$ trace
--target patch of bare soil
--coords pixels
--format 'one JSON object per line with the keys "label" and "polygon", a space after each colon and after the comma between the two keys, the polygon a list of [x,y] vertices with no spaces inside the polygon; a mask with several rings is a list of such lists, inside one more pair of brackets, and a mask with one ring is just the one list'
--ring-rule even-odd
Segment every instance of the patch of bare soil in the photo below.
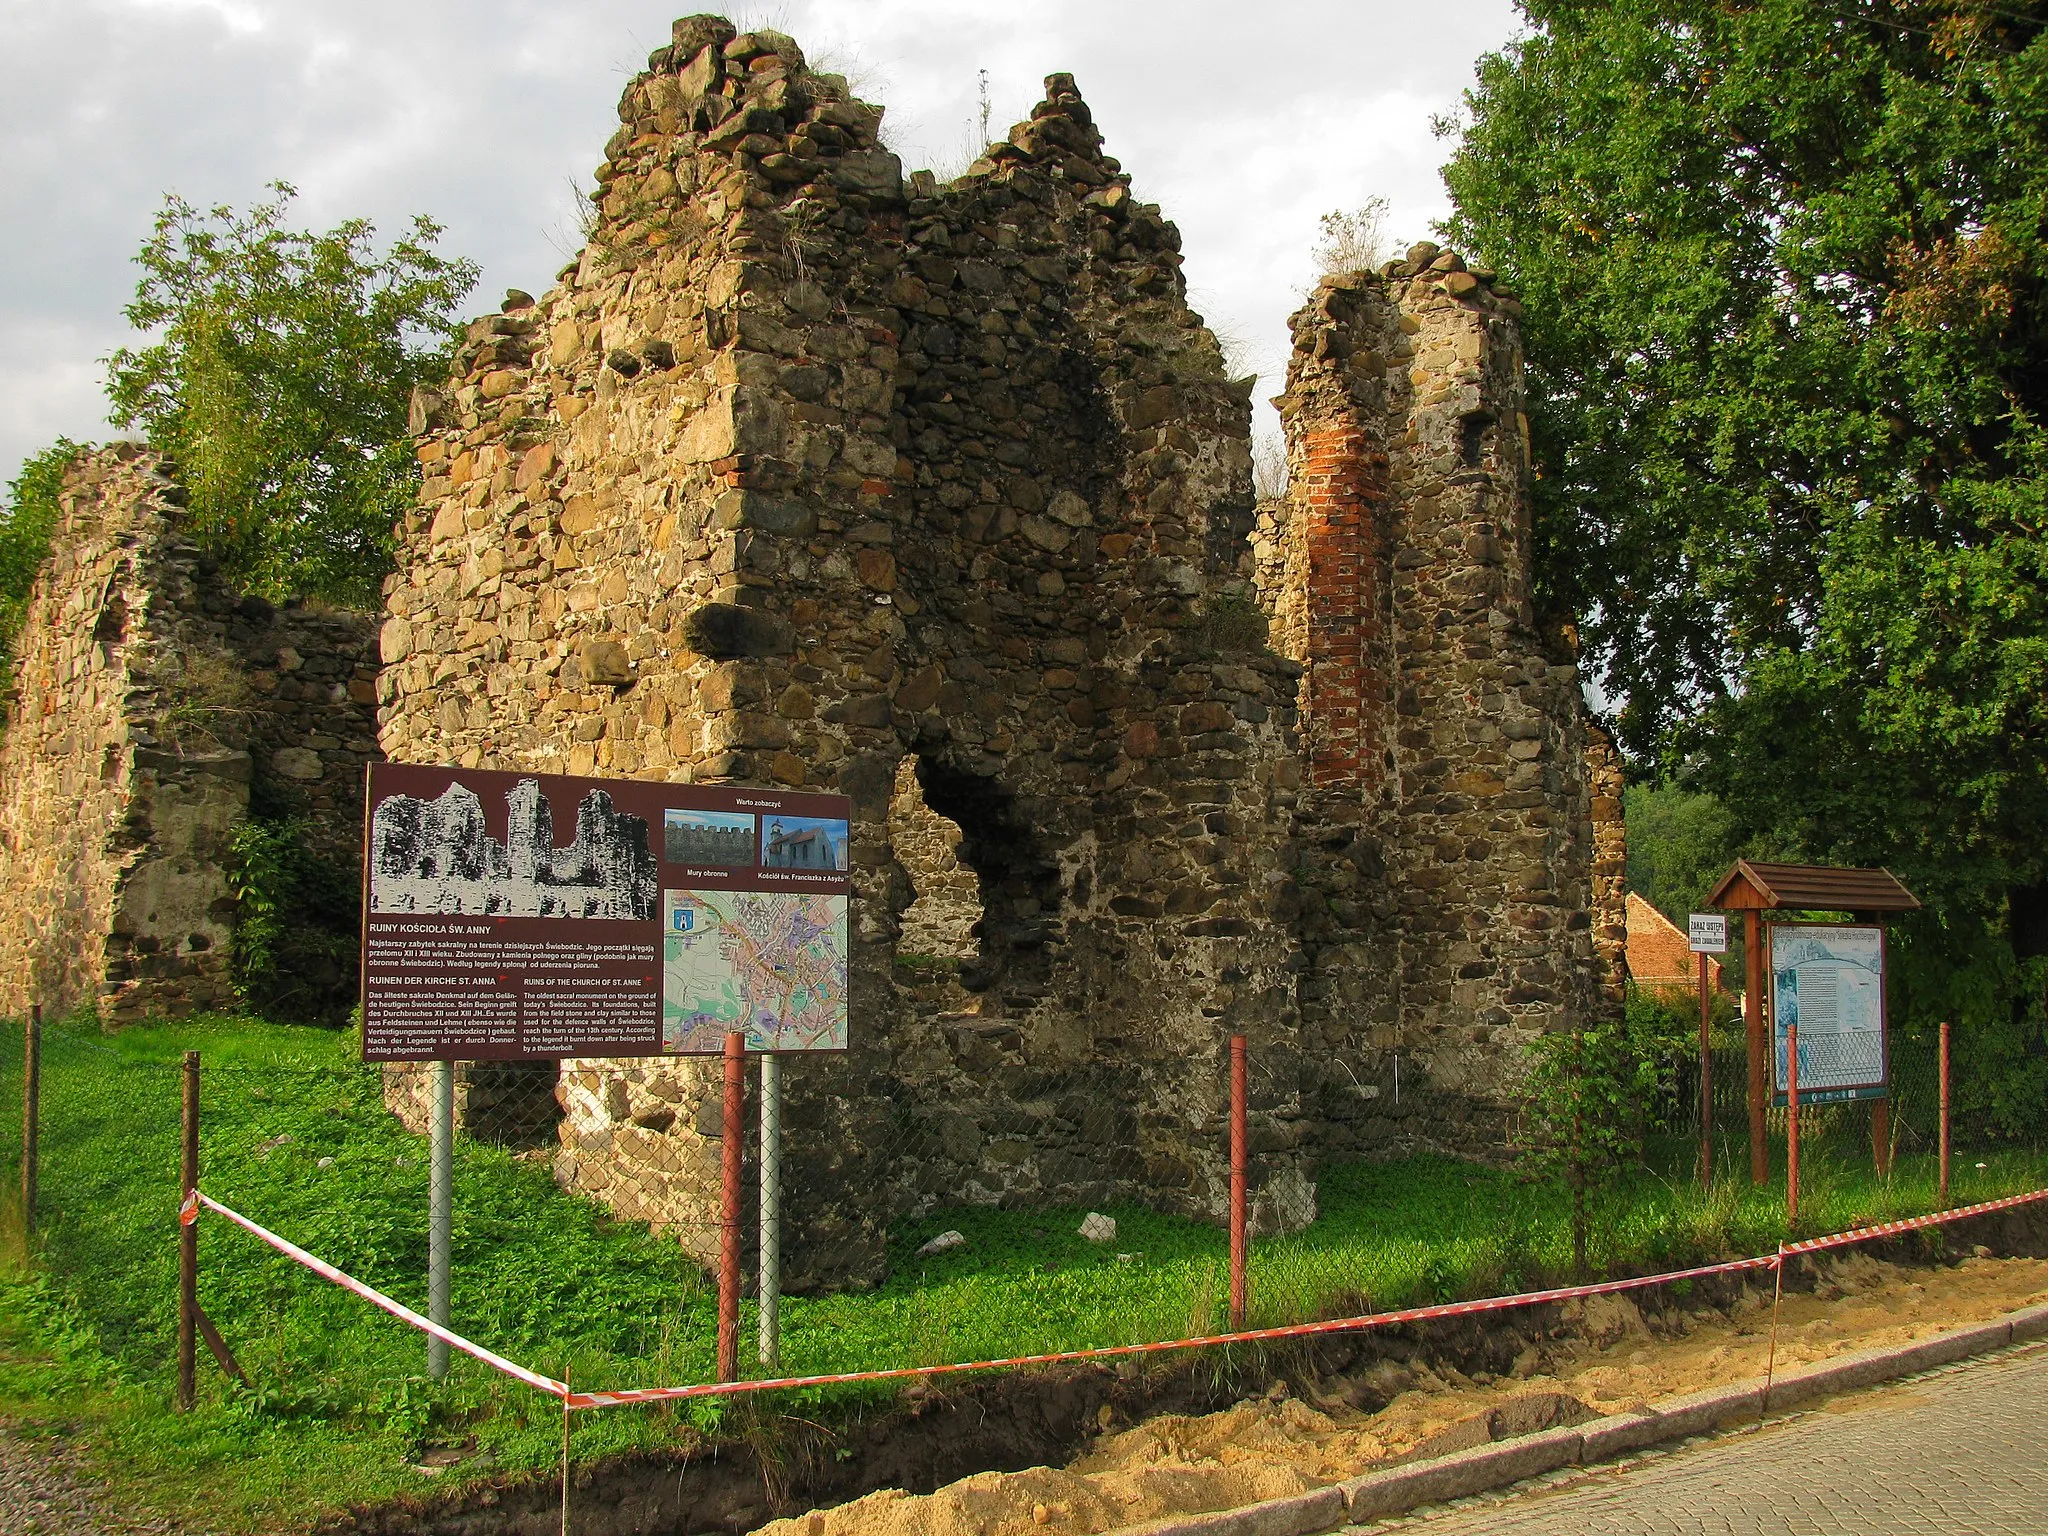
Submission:
{"label": "patch of bare soil", "polygon": [[138,1518],[116,1508],[107,1490],[81,1467],[73,1450],[63,1441],[46,1436],[33,1440],[21,1438],[0,1421],[0,1532],[7,1536],[161,1536],[176,1527],[167,1519]]}
{"label": "patch of bare soil", "polygon": [[[1504,1373],[1464,1373],[1418,1346],[1410,1359],[1387,1353],[1353,1374],[1322,1377],[1293,1394],[1277,1382],[1266,1396],[1203,1415],[1170,1414],[1103,1435],[1067,1465],[975,1473],[922,1495],[892,1488],[761,1527],[760,1536],[1031,1536],[1112,1531],[1167,1516],[1214,1511],[1319,1488],[1389,1463],[1432,1456],[1645,1405],[1651,1401],[1762,1375],[1771,1325],[1771,1291],[1752,1282],[1708,1300],[1600,1296],[1565,1305],[1547,1330],[1521,1347]],[[1787,1290],[1779,1316],[1776,1359],[1780,1370],[1853,1351],[1908,1342],[2048,1300],[2048,1259],[1973,1257],[1946,1268],[1904,1267],[1856,1252],[1814,1264],[1811,1289]]]}

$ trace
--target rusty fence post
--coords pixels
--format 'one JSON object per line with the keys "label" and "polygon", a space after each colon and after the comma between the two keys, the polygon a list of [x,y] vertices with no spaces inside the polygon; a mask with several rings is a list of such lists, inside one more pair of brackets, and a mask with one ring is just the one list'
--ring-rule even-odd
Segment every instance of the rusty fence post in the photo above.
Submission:
{"label": "rusty fence post", "polygon": [[1230,1037],[1229,1309],[1229,1328],[1234,1331],[1244,1329],[1247,1309],[1247,1180],[1248,1176],[1247,1041],[1243,1034]]}
{"label": "rusty fence post", "polygon": [[42,1015],[40,1003],[31,1007],[25,1030],[21,1196],[24,1257],[31,1249],[39,1190],[39,1115]]}
{"label": "rusty fence post", "polygon": [[1950,1024],[1944,1020],[1939,1027],[1938,1207],[1946,1210],[1950,1202],[1951,1158],[1951,1051]]}
{"label": "rusty fence post", "polygon": [[[180,1228],[177,1358],[177,1405],[184,1411],[194,1407],[196,1388],[198,1222],[186,1220]],[[197,1186],[199,1178],[200,1054],[195,1049],[184,1052],[182,1071],[181,1164],[178,1206],[182,1208]]]}
{"label": "rusty fence post", "polygon": [[1796,1022],[1787,1025],[1787,1229],[1796,1227],[1798,1216],[1800,1161],[1800,1133],[1798,1092],[1799,1072],[1797,1026]]}
{"label": "rusty fence post", "polygon": [[741,1261],[745,1085],[745,1034],[736,1031],[726,1034],[724,1057],[724,1090],[722,1128],[722,1196],[718,1310],[718,1379],[726,1383],[739,1379],[739,1306],[741,1283]]}

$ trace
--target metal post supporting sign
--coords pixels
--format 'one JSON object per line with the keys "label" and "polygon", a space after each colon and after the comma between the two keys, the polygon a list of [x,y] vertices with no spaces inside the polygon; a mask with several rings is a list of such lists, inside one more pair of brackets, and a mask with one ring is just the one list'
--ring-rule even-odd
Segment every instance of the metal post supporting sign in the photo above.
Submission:
{"label": "metal post supporting sign", "polygon": [[[445,1059],[433,1062],[431,1073],[428,1292],[428,1319],[446,1328],[449,1324],[452,1204],[453,1064]],[[446,1376],[449,1364],[449,1346],[440,1338],[428,1335],[428,1376],[438,1381]]]}
{"label": "metal post supporting sign", "polygon": [[758,1306],[758,1356],[762,1366],[773,1367],[779,1364],[779,1304],[781,1257],[781,1058],[771,1050],[760,1056],[760,1104],[758,1221],[759,1227]]}
{"label": "metal post supporting sign", "polygon": [[1709,955],[1725,953],[1727,946],[1727,918],[1720,914],[1690,913],[1688,923],[1689,948],[1696,954],[1699,1019],[1699,1177],[1703,1189],[1712,1183],[1712,1099],[1709,978]]}

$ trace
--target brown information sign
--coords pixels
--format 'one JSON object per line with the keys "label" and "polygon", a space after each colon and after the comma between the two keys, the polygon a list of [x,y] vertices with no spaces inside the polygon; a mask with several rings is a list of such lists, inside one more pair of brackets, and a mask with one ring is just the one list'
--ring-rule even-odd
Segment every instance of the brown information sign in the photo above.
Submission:
{"label": "brown information sign", "polygon": [[730,1030],[744,1031],[753,1050],[833,1050],[846,1046],[849,800],[841,796],[376,763],[369,772],[362,983],[365,1060],[498,1060],[716,1053]]}

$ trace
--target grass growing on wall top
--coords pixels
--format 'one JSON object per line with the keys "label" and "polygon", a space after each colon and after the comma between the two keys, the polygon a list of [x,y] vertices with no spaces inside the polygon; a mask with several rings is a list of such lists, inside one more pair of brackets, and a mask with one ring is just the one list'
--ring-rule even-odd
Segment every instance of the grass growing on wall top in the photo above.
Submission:
{"label": "grass growing on wall top", "polygon": [[[553,1403],[458,1356],[448,1383],[427,1383],[420,1337],[213,1216],[202,1221],[201,1300],[252,1376],[253,1389],[231,1388],[202,1351],[200,1410],[187,1417],[168,1412],[174,1360],[178,1057],[195,1046],[205,1059],[203,1186],[218,1198],[408,1304],[425,1309],[427,1147],[383,1111],[376,1073],[349,1060],[345,1034],[222,1018],[104,1037],[88,1020],[47,1030],[42,1227],[33,1265],[0,1259],[0,1413],[28,1423],[83,1423],[102,1463],[156,1507],[201,1509],[228,1530],[293,1526],[345,1503],[553,1464],[561,1426]],[[1183,1336],[1224,1327],[1225,1239],[1214,1227],[1119,1206],[1117,1240],[1100,1248],[1077,1236],[1080,1210],[951,1209],[892,1232],[890,1277],[876,1290],[784,1301],[784,1368],[792,1374],[909,1366]],[[547,1157],[457,1141],[452,1315],[456,1329],[522,1362],[590,1388],[709,1380],[715,1352],[715,1294],[676,1246],[556,1188]],[[1252,1246],[1254,1325],[1525,1288],[1557,1278],[1571,1258],[1566,1207],[1553,1191],[1498,1169],[1420,1157],[1324,1169],[1320,1219],[1305,1232]],[[1729,1182],[1702,1196],[1683,1175],[1691,1147],[1671,1147],[1669,1176],[1640,1170],[1609,1195],[1596,1226],[1595,1264],[1633,1270],[1770,1247],[1783,1233],[1777,1193]],[[1846,1117],[1839,1137],[1810,1140],[1803,1202],[1813,1231],[1930,1207],[1932,1170],[1914,1159],[1880,1185]],[[579,1456],[664,1445],[718,1426],[720,1408],[709,1404],[578,1416]],[[1959,1169],[1959,1201],[2042,1183],[2039,1159],[2010,1151]],[[892,1387],[787,1394],[767,1407],[823,1421],[888,1400]],[[19,1103],[20,1035],[5,1030],[0,1048],[0,1114]],[[409,1463],[434,1444],[467,1447],[467,1460],[431,1486]],[[968,1236],[966,1247],[919,1259],[916,1246],[950,1226]],[[19,1209],[0,1203],[0,1255],[20,1253]],[[17,1157],[18,1126],[7,1122],[0,1156]]]}

